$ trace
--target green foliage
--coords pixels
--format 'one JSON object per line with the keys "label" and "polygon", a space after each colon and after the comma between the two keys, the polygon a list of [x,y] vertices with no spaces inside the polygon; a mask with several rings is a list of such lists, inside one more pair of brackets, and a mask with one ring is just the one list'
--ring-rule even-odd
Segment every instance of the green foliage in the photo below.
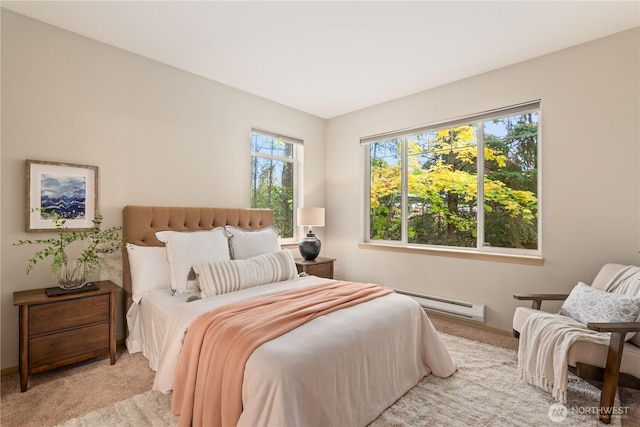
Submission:
{"label": "green foliage", "polygon": [[[408,242],[413,243],[462,247],[475,247],[477,239],[478,185],[477,163],[478,151],[476,137],[478,124],[469,125],[406,136],[407,162],[407,202]],[[498,247],[519,248],[537,248],[537,118],[532,114],[523,114],[484,123],[484,200],[485,244]],[[402,215],[401,189],[402,183],[401,138],[379,142],[371,146],[370,181],[370,235],[372,239],[389,240],[400,240]],[[490,134],[492,129],[501,135]]]}
{"label": "green foliage", "polygon": [[120,234],[121,227],[112,227],[101,231],[102,216],[100,215],[93,219],[93,226],[88,230],[73,230],[68,228],[66,224],[67,220],[54,212],[50,213],[42,212],[43,218],[52,220],[58,236],[46,239],[20,240],[13,246],[29,244],[46,245],[44,249],[38,250],[28,262],[26,270],[28,275],[38,262],[48,258],[52,259],[51,267],[53,275],[69,261],[66,249],[75,242],[81,241],[85,243],[86,247],[81,253],[77,261],[84,261],[87,275],[99,269],[104,263],[103,255],[113,253],[121,249],[125,243]]}
{"label": "green foliage", "polygon": [[274,224],[280,231],[282,237],[293,237],[294,227],[293,221],[294,177],[294,164],[286,159],[292,157],[293,145],[284,141],[272,138],[261,137],[253,139],[252,151],[267,155],[263,157],[256,155],[252,156],[251,172],[252,170],[250,199],[252,208],[267,208],[272,210],[274,214]]}

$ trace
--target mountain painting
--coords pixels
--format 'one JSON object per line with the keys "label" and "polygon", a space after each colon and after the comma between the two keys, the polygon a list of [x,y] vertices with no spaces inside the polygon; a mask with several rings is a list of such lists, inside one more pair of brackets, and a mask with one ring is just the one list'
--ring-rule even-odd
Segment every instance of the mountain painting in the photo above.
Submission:
{"label": "mountain painting", "polygon": [[55,213],[67,219],[86,219],[86,208],[87,178],[83,176],[74,176],[47,174],[41,174],[41,212],[50,214]]}

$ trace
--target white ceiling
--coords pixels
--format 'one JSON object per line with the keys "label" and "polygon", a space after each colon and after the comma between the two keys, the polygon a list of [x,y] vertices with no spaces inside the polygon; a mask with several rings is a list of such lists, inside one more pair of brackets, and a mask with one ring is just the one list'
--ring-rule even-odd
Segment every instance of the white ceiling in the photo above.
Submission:
{"label": "white ceiling", "polygon": [[333,117],[529,59],[640,25],[640,1],[377,1],[259,2],[183,1],[2,1],[2,7],[91,38],[324,118]]}

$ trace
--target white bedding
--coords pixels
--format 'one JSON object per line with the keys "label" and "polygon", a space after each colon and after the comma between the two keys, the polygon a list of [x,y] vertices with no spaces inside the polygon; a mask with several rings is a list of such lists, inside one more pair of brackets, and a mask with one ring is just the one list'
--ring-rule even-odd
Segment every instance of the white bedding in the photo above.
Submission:
{"label": "white bedding", "polygon": [[171,290],[166,288],[146,292],[140,302],[131,304],[127,314],[128,335],[126,339],[127,350],[131,353],[142,352],[143,356],[148,359],[150,368],[156,372],[161,352],[167,318],[173,309],[180,305],[185,303],[189,295],[172,295]]}
{"label": "white bedding", "polygon": [[[246,363],[243,387],[243,412],[238,425],[246,426],[267,425],[336,425],[355,426],[368,424],[426,375],[432,373],[441,377],[450,376],[456,369],[455,364],[425,313],[413,299],[397,294],[392,294],[352,307],[321,316],[282,336],[259,346]],[[184,336],[190,324],[201,314],[228,303],[322,283],[330,280],[309,276],[186,303],[187,296],[173,297],[154,292],[144,296],[139,307],[131,308],[127,316],[131,333],[126,342],[130,352],[142,351],[156,373],[153,389],[166,393],[170,391]]]}

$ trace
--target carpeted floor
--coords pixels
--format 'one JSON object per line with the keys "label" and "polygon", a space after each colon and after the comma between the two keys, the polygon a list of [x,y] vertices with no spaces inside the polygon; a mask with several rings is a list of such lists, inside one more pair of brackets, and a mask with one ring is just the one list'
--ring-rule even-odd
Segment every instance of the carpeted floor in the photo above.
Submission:
{"label": "carpeted floor", "polygon": [[139,354],[129,354],[123,347],[118,347],[117,362],[111,367],[108,356],[42,373],[29,376],[28,390],[21,394],[18,373],[5,376],[1,379],[0,427],[37,427],[52,426],[67,420],[132,397],[150,390],[152,386],[154,373],[148,366],[148,361]]}
{"label": "carpeted floor", "polygon": [[[372,423],[371,427],[438,425],[443,426],[482,425],[491,426],[533,425],[598,425],[597,421],[589,414],[567,419],[561,424],[551,422],[546,411],[553,402],[549,395],[517,380],[515,372],[517,341],[511,337],[453,322],[445,318],[431,316],[436,329],[444,333],[474,339],[469,341],[444,334],[445,342],[459,364],[459,371],[449,379],[439,379],[433,376],[427,377]],[[120,349],[116,365],[111,366],[107,358],[30,376],[28,393],[20,393],[17,374],[3,377],[0,422],[1,426],[54,426],[66,422],[65,427],[86,426],[174,426],[177,419],[168,412],[170,396],[149,391],[153,380],[153,373],[148,367],[147,361],[140,355],[131,355]],[[597,404],[597,390],[580,380],[574,380],[568,408],[590,408]],[[622,420],[623,427],[635,426],[640,418],[640,392],[628,391],[621,396],[621,405],[628,412]],[[479,342],[496,345],[500,348],[484,345]]]}

